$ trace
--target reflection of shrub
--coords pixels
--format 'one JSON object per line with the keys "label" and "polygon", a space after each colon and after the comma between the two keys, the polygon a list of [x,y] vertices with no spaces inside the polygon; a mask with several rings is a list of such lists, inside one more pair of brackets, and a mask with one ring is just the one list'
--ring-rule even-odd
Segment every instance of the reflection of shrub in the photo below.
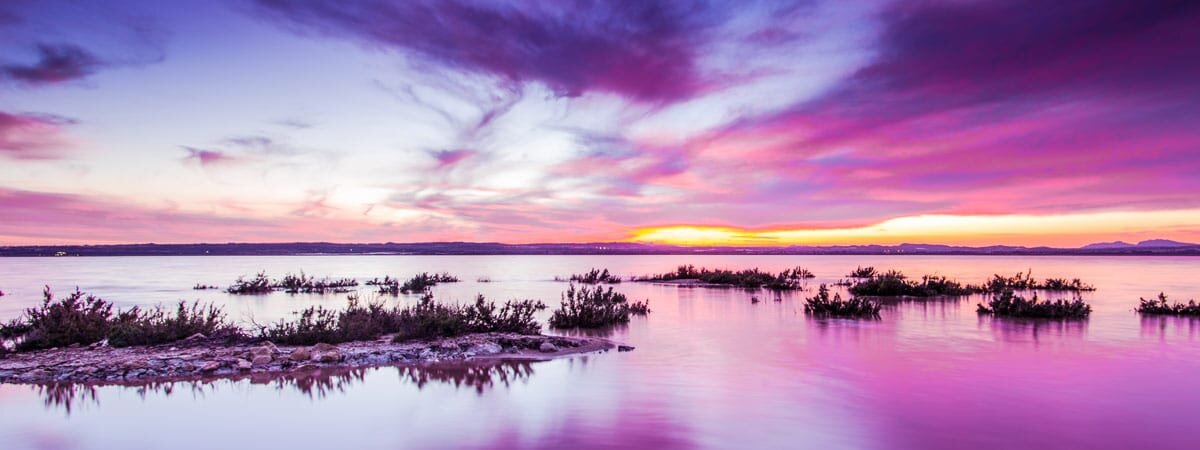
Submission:
{"label": "reflection of shrub", "polygon": [[895,271],[889,271],[855,283],[849,290],[852,294],[860,296],[911,296],[918,297],[967,295],[976,291],[969,286],[965,287],[956,281],[950,280],[943,276],[923,276],[920,281],[907,279],[902,273]]}
{"label": "reflection of shrub", "polygon": [[1197,304],[1195,300],[1189,300],[1187,304],[1177,302],[1173,304],[1169,303],[1165,293],[1160,293],[1156,299],[1150,299],[1140,298],[1140,303],[1136,310],[1137,313],[1152,315],[1182,315],[1191,316],[1200,315],[1200,304]]}
{"label": "reflection of shrub", "polygon": [[649,313],[648,302],[638,302],[630,303],[624,294],[613,291],[612,287],[605,289],[599,286],[591,288],[585,286],[578,289],[572,284],[564,294],[559,308],[555,310],[549,320],[549,324],[556,328],[594,328],[627,323],[631,314],[644,315]]}
{"label": "reflection of shrub", "polygon": [[17,350],[32,350],[90,344],[107,339],[112,346],[151,345],[177,341],[199,333],[210,337],[217,336],[239,338],[243,335],[236,326],[227,321],[224,312],[218,306],[193,303],[190,307],[181,302],[173,315],[161,307],[145,310],[135,307],[128,310],[114,312],[111,303],[91,295],[86,295],[78,290],[66,297],[56,300],[47,287],[41,307],[27,309],[24,316],[0,327],[0,337],[16,341]]}
{"label": "reflection of shrub", "polygon": [[639,277],[634,281],[662,281],[695,280],[703,283],[748,288],[764,288],[776,290],[785,290],[800,289],[805,279],[815,277],[810,271],[801,267],[785,270],[777,274],[761,271],[757,268],[738,271],[723,269],[711,269],[704,268],[698,269],[692,265],[684,265],[677,268],[675,272]]}
{"label": "reflection of shrub", "polygon": [[297,312],[297,318],[290,321],[282,320],[261,330],[262,337],[280,343],[291,345],[309,345],[321,342],[334,343],[379,339],[383,335],[395,333],[397,341],[457,336],[470,333],[503,332],[537,334],[541,328],[532,316],[541,303],[530,300],[512,300],[498,308],[494,302],[489,302],[481,295],[470,305],[453,305],[436,302],[431,295],[425,295],[416,305],[388,307],[381,302],[360,303],[355,296],[350,297],[346,308],[334,311],[317,306]]}
{"label": "reflection of shrub", "polygon": [[1029,299],[1015,295],[1013,291],[1009,290],[993,296],[986,306],[982,304],[978,305],[977,310],[979,314],[989,314],[999,316],[1034,318],[1051,318],[1056,319],[1085,318],[1091,313],[1091,307],[1081,299],[1077,297],[1070,301],[1060,299],[1053,301],[1039,301],[1036,295]]}
{"label": "reflection of shrub", "polygon": [[816,316],[837,317],[851,317],[878,318],[881,307],[878,303],[856,297],[844,300],[837,293],[830,299],[828,288],[822,284],[816,296],[807,298],[804,308],[805,313]]}

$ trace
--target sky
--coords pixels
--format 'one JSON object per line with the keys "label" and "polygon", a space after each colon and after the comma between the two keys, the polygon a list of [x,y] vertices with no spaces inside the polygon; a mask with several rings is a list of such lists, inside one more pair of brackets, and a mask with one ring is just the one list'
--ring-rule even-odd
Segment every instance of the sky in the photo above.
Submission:
{"label": "sky", "polygon": [[719,1],[410,1],[254,0],[92,1],[6,0],[0,3],[0,245],[228,242],[649,242],[700,245],[958,244],[1080,246],[1091,242],[1163,238],[1200,243],[1200,2],[1167,0]]}

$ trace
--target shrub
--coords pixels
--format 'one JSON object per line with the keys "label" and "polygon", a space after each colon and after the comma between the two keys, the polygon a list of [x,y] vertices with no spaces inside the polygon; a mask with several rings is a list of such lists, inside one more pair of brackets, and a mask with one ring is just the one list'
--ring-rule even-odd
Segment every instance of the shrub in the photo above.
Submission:
{"label": "shrub", "polygon": [[810,315],[832,317],[855,317],[878,318],[881,305],[872,301],[855,297],[844,300],[837,293],[830,299],[828,288],[822,283],[816,296],[807,298],[804,308],[805,313]]}
{"label": "shrub", "polygon": [[353,279],[332,279],[327,278],[319,280],[311,276],[307,276],[303,271],[298,275],[288,274],[282,279],[270,285],[274,289],[278,289],[288,293],[311,293],[344,292],[350,288],[358,285],[357,281]]}
{"label": "shrub", "polygon": [[214,285],[210,285],[198,283],[199,284],[197,284],[193,286],[193,290],[210,290],[219,289],[219,287]]}
{"label": "shrub", "polygon": [[459,282],[458,278],[446,273],[437,274],[421,273],[406,281],[398,287],[399,292],[406,294],[415,293],[422,293],[427,291],[432,287],[439,283]]}
{"label": "shrub", "polygon": [[957,296],[966,295],[976,292],[975,288],[968,286],[964,286],[943,276],[934,276],[926,275],[919,281],[907,279],[902,273],[895,271],[889,271],[858,282],[849,288],[850,292],[857,296],[907,296],[920,297],[943,296]]}
{"label": "shrub", "polygon": [[232,284],[225,291],[231,294],[238,294],[242,295],[249,294],[264,294],[273,291],[272,283],[264,272],[259,272],[253,279],[247,280],[241,276]]}
{"label": "shrub", "polygon": [[860,266],[847,275],[848,278],[871,278],[877,275],[876,269],[872,266],[864,267]]}
{"label": "shrub", "polygon": [[777,274],[761,271],[757,268],[747,270],[735,271],[724,269],[711,270],[706,268],[696,269],[695,265],[684,265],[677,268],[675,272],[639,277],[634,281],[661,281],[694,280],[709,284],[723,285],[747,288],[765,288],[775,290],[784,290],[801,289],[804,279],[814,277],[808,270],[800,267],[785,270]]}
{"label": "shrub", "polygon": [[152,345],[177,341],[198,334],[211,338],[217,337],[236,338],[242,337],[242,332],[238,327],[228,321],[222,309],[216,305],[194,302],[190,305],[180,300],[174,314],[170,314],[160,305],[148,310],[141,310],[136,307],[119,313],[108,334],[109,344],[115,347],[121,347],[141,345]]}
{"label": "shrub", "polygon": [[1020,273],[1007,277],[997,274],[976,289],[983,291],[995,293],[1001,293],[1008,290],[1025,290],[1068,291],[1078,292],[1096,290],[1093,286],[1085,283],[1077,278],[1070,280],[1059,278],[1046,279],[1040,283],[1031,276],[1031,270],[1024,273]]}
{"label": "shrub", "polygon": [[16,340],[16,350],[23,351],[89,344],[108,339],[112,346],[151,345],[172,342],[199,333],[210,336],[221,335],[232,338],[243,337],[239,329],[227,321],[220,307],[195,303],[189,308],[182,301],[174,315],[168,313],[159,306],[147,311],[136,307],[114,313],[112,303],[91,295],[86,295],[78,290],[66,297],[56,300],[47,286],[41,307],[27,309],[24,316],[0,327],[0,337]]}
{"label": "shrub", "polygon": [[1036,295],[1029,299],[1015,295],[1013,291],[1008,290],[994,296],[987,305],[979,304],[976,311],[980,314],[989,314],[999,316],[1034,318],[1069,319],[1074,318],[1085,318],[1091,313],[1091,307],[1081,299],[1077,297],[1070,301],[1061,299],[1053,301],[1039,301]]}
{"label": "shrub", "polygon": [[349,296],[346,309],[335,311],[319,307],[311,307],[296,313],[298,317],[293,321],[282,320],[259,331],[262,337],[280,343],[291,345],[309,345],[321,342],[328,343],[373,340],[394,332],[396,341],[449,337],[472,333],[503,332],[537,334],[541,327],[533,318],[534,312],[544,305],[532,300],[510,300],[498,309],[494,302],[489,302],[480,294],[473,304],[460,306],[436,302],[431,295],[424,295],[416,305],[388,307],[381,302],[360,303],[356,296]]}
{"label": "shrub", "polygon": [[549,321],[550,325],[556,328],[594,328],[627,323],[631,314],[643,315],[649,313],[648,302],[639,302],[629,303],[625,295],[614,291],[612,287],[605,288],[598,286],[591,288],[585,286],[578,289],[572,284],[563,295],[560,307],[553,312]]}
{"label": "shrub", "polygon": [[1140,303],[1136,310],[1137,313],[1152,315],[1180,315],[1195,316],[1200,315],[1200,305],[1194,300],[1189,300],[1187,304],[1177,302],[1173,304],[1169,303],[1165,293],[1160,293],[1156,299],[1150,299],[1140,298]]}
{"label": "shrub", "polygon": [[602,270],[592,268],[589,272],[581,274],[574,274],[569,277],[568,281],[586,284],[596,284],[603,283],[616,284],[622,281],[620,277],[612,275],[606,268]]}

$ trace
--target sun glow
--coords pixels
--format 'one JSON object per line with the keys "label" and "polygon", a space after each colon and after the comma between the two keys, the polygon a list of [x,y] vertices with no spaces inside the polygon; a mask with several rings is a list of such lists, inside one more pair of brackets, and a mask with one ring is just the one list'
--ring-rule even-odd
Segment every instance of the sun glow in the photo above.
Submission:
{"label": "sun glow", "polygon": [[644,228],[636,231],[630,241],[692,246],[725,245],[747,246],[764,245],[848,245],[918,243],[968,245],[1027,245],[1076,246],[1094,242],[1119,239],[1133,241],[1160,237],[1193,242],[1200,237],[1200,209],[1185,210],[1108,212],[1050,215],[923,215],[895,218],[867,226],[832,228],[744,229],[729,227],[688,225]]}

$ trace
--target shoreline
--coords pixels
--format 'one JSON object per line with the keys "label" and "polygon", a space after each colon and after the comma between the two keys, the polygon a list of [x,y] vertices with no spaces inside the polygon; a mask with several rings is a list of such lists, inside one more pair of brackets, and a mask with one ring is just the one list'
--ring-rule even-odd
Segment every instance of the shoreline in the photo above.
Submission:
{"label": "shoreline", "polygon": [[330,369],[348,369],[416,365],[455,361],[519,360],[538,361],[579,354],[612,350],[629,351],[634,348],[604,338],[525,335],[510,333],[482,333],[441,339],[393,343],[389,335],[375,341],[348,342],[336,345],[320,344],[309,346],[277,346],[267,341],[231,344],[197,335],[175,343],[154,346],[115,348],[97,344],[85,347],[63,348],[10,354],[0,359],[0,384],[86,383],[99,385],[114,384],[127,385],[237,377],[251,375],[281,375]]}

